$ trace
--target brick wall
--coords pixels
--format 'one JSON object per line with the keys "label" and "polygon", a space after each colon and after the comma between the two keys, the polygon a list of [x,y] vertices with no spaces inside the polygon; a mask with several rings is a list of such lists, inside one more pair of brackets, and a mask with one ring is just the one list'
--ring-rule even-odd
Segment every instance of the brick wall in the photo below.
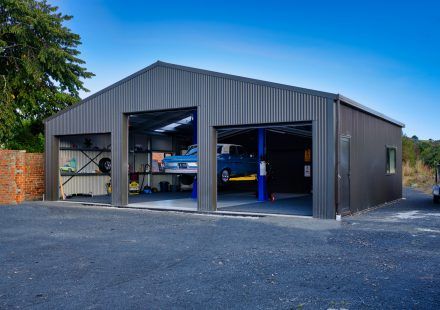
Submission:
{"label": "brick wall", "polygon": [[44,192],[44,154],[36,153],[26,153],[25,151],[11,150],[0,150],[0,204],[15,204],[23,202],[25,200],[41,200]]}
{"label": "brick wall", "polygon": [[25,153],[25,195],[24,199],[28,201],[31,200],[42,200],[45,188],[44,181],[44,153]]}

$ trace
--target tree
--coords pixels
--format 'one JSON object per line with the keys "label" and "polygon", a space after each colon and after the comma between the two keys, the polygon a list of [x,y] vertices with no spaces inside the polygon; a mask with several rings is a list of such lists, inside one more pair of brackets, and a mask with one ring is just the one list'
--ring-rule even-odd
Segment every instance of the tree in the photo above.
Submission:
{"label": "tree", "polygon": [[436,165],[440,163],[440,145],[436,143],[435,143],[431,140],[427,140],[429,141],[423,141],[419,143],[420,156],[424,163],[429,166],[431,167],[435,167]]}
{"label": "tree", "polygon": [[402,139],[402,158],[403,162],[406,162],[412,166],[414,166],[416,162],[417,156],[416,143],[414,139],[412,138],[408,138],[407,136],[403,136]]}
{"label": "tree", "polygon": [[7,147],[20,148],[21,137],[17,135],[32,136],[41,145],[40,137],[43,132],[43,119],[79,101],[79,90],[87,91],[83,85],[83,79],[95,76],[83,66],[85,62],[78,57],[80,53],[77,48],[81,44],[79,35],[71,32],[69,28],[64,26],[65,22],[71,20],[72,16],[64,15],[59,12],[57,7],[49,5],[46,0],[0,0],[0,146]]}

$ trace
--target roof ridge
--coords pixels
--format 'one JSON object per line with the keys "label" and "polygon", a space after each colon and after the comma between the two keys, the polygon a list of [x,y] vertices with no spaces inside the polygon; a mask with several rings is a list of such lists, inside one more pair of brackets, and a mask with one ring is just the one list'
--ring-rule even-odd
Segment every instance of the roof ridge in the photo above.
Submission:
{"label": "roof ridge", "polygon": [[120,80],[85,98],[73,105],[68,107],[45,119],[44,123],[63,114],[68,111],[81,105],[105,92],[118,86],[148,71],[157,67],[163,67],[191,72],[201,74],[234,80],[236,80],[248,83],[281,89],[283,89],[300,92],[327,98],[336,99],[337,94],[300,87],[279,83],[262,80],[225,73],[203,69],[180,65],[157,60],[157,61],[146,67]]}
{"label": "roof ridge", "polygon": [[156,61],[157,65],[174,69],[179,69],[185,71],[191,72],[224,78],[227,78],[233,80],[237,80],[249,83],[271,87],[278,88],[284,88],[284,89],[307,93],[313,95],[335,99],[337,98],[337,94],[313,89],[295,86],[292,85],[269,81],[253,78],[215,71],[204,69],[175,64],[161,61]]}

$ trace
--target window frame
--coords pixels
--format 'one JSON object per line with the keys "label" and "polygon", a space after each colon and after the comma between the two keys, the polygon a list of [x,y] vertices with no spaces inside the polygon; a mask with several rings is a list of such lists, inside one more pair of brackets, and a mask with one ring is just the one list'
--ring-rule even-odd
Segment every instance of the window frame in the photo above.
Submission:
{"label": "window frame", "polygon": [[[395,175],[397,172],[397,147],[392,145],[386,145],[386,163],[385,168],[386,175]],[[394,152],[394,171],[392,171],[391,167],[391,163],[390,150],[393,150]]]}

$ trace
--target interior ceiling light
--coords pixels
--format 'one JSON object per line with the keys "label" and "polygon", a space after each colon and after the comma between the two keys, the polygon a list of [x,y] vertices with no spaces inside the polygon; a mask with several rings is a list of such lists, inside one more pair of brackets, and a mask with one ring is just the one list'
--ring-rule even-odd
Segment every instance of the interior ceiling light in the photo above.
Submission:
{"label": "interior ceiling light", "polygon": [[180,120],[169,124],[160,128],[154,130],[155,132],[159,132],[174,131],[175,129],[176,128],[182,125],[185,125],[191,123],[193,119],[191,115],[187,117]]}
{"label": "interior ceiling light", "polygon": [[161,129],[165,131],[171,131],[175,129],[177,127],[182,125],[183,124],[176,123],[173,123],[169,124],[165,126],[160,128]]}
{"label": "interior ceiling light", "polygon": [[192,116],[188,116],[188,117],[182,119],[175,123],[184,124],[188,124],[192,122],[193,118]]}

